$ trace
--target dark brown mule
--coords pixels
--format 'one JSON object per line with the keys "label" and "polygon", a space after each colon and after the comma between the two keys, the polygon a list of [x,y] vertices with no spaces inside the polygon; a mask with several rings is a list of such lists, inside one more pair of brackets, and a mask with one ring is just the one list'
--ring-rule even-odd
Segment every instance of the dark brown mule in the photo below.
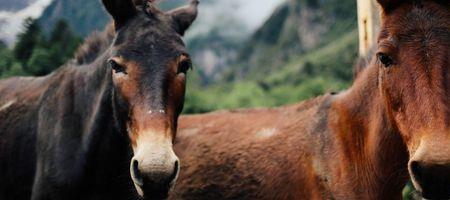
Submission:
{"label": "dark brown mule", "polygon": [[426,0],[379,0],[383,8],[382,19],[383,23],[377,53],[367,68],[359,74],[353,86],[348,90],[336,95],[327,95],[295,105],[273,109],[263,109],[221,112],[202,115],[181,117],[175,150],[182,162],[180,177],[175,190],[171,195],[172,199],[363,199],[401,199],[401,191],[410,176],[425,198],[434,199],[450,198],[450,62],[450,6],[448,1]]}
{"label": "dark brown mule", "polygon": [[105,32],[91,37],[80,49],[76,58],[57,71],[45,77],[33,78],[13,78],[0,81],[0,200],[41,199],[131,199],[139,195],[148,198],[164,198],[175,180],[179,169],[178,157],[173,152],[172,145],[177,125],[177,119],[183,107],[185,90],[185,81],[186,73],[190,66],[190,61],[181,37],[196,16],[197,0],[192,0],[190,6],[164,13],[146,3],[135,3],[131,0],[103,0],[103,4],[114,19],[114,26],[110,26]]}

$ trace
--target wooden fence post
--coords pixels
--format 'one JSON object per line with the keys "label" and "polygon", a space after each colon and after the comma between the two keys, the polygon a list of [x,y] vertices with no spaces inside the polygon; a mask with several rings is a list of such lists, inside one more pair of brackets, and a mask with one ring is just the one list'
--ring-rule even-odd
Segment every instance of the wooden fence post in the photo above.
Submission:
{"label": "wooden fence post", "polygon": [[376,45],[377,40],[377,36],[380,29],[380,18],[379,9],[376,4],[375,0],[357,0],[358,17],[359,35],[359,48],[360,56],[365,57],[369,52],[372,46]]}

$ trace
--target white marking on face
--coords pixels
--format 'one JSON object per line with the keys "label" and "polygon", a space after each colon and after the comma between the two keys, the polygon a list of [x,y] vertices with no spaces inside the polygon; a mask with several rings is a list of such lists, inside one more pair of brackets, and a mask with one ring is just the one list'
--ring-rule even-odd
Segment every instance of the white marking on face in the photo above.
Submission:
{"label": "white marking on face", "polygon": [[16,100],[12,100],[8,102],[0,107],[0,112],[5,110],[10,107],[15,103],[16,103]]}
{"label": "white marking on face", "polygon": [[274,134],[275,136],[276,130],[275,128],[265,128],[256,133],[256,136],[264,138],[268,138],[273,136]]}
{"label": "white marking on face", "polygon": [[149,114],[153,114],[160,113],[158,114],[163,114],[167,113],[163,110],[151,110],[147,113]]}
{"label": "white marking on face", "polygon": [[[179,160],[174,151],[173,152],[173,147],[172,140],[164,136],[167,134],[163,134],[149,130],[141,132],[137,140],[137,145],[133,149],[134,155],[133,159],[139,162],[139,171],[144,174],[153,173],[160,173],[165,175],[169,175],[174,173],[175,165],[177,166],[175,177],[170,184],[170,189],[172,189],[178,177],[179,173]],[[144,192],[140,186],[136,184],[135,180],[133,180],[136,189],[139,195],[144,195]],[[133,173],[130,171],[131,175]],[[131,165],[130,168],[131,171]]]}
{"label": "white marking on face", "polygon": [[134,150],[134,154],[135,158],[139,161],[139,165],[143,168],[162,171],[167,170],[174,170],[173,165],[178,159],[173,150],[172,140],[164,136],[165,134],[153,132],[154,131],[146,131],[139,133],[140,137],[137,138],[137,144]]}

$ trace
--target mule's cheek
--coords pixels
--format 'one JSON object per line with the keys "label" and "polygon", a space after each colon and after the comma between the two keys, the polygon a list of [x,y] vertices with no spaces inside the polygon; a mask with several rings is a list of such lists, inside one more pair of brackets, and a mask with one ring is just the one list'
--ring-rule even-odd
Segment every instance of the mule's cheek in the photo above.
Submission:
{"label": "mule's cheek", "polygon": [[405,105],[401,92],[398,88],[400,86],[393,84],[389,79],[383,79],[382,82],[381,89],[383,96],[386,108],[390,121],[394,123],[393,125],[397,128],[406,144],[410,143],[414,137],[414,132],[418,132],[415,130],[410,122],[411,120],[406,112]]}

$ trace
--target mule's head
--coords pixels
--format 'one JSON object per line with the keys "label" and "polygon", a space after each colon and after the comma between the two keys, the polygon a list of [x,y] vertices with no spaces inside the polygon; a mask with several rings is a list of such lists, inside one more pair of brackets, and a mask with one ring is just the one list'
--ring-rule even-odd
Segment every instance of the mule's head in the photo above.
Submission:
{"label": "mule's head", "polygon": [[177,125],[177,119],[183,107],[187,72],[191,66],[190,58],[186,51],[185,46],[181,38],[185,31],[196,18],[198,1],[192,0],[188,6],[164,13],[153,6],[150,1],[126,0],[102,0],[103,4],[114,20],[115,36],[106,65],[110,67],[113,85],[114,114],[120,131],[126,133],[130,141],[134,155],[131,161],[130,168],[131,177],[138,192],[142,197],[164,198],[176,179],[179,168],[179,161],[172,148]]}
{"label": "mule's head", "polygon": [[410,174],[417,189],[421,191],[424,197],[432,199],[450,198],[450,84],[450,4],[445,0],[378,0],[383,10],[382,15],[382,30],[379,37],[377,59],[378,57],[380,88],[385,100],[391,117],[402,136],[410,154],[409,169]]}

